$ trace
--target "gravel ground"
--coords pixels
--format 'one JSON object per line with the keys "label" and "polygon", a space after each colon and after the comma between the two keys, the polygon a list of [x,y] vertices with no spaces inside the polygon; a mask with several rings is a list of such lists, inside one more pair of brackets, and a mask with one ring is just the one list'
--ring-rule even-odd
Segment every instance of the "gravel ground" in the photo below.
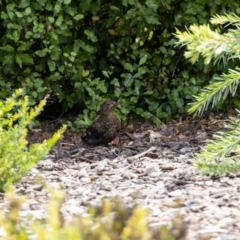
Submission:
{"label": "gravel ground", "polygon": [[157,128],[146,126],[126,130],[121,137],[121,147],[110,146],[108,147],[102,146],[91,148],[85,145],[70,135],[61,141],[48,156],[37,165],[17,186],[16,192],[27,196],[27,201],[24,205],[21,213],[22,217],[32,213],[37,218],[42,218],[44,214],[44,207],[46,203],[47,195],[42,186],[36,179],[42,178],[49,186],[55,187],[60,185],[66,192],[66,200],[61,209],[67,221],[75,214],[85,214],[88,204],[97,206],[101,203],[101,199],[107,197],[121,199],[128,207],[137,204],[150,209],[149,223],[152,228],[163,224],[167,224],[180,215],[188,227],[187,240],[199,239],[230,240],[240,239],[240,173],[233,174],[229,177],[214,179],[207,176],[202,176],[193,166],[193,155],[206,140],[210,136],[209,129],[219,129],[219,123],[213,120],[204,126],[205,122],[184,123],[185,128],[178,124],[174,124]]}

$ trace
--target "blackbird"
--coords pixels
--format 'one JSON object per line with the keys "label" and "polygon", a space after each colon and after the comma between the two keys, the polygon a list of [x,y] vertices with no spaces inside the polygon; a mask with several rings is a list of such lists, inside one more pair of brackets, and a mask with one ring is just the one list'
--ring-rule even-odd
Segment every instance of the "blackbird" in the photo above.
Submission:
{"label": "blackbird", "polygon": [[102,105],[100,109],[100,114],[99,118],[95,120],[91,126],[87,129],[87,133],[83,140],[84,141],[91,145],[107,144],[108,143],[112,141],[118,134],[121,128],[121,123],[115,115],[113,111],[118,104],[117,102],[109,100],[106,100]]}

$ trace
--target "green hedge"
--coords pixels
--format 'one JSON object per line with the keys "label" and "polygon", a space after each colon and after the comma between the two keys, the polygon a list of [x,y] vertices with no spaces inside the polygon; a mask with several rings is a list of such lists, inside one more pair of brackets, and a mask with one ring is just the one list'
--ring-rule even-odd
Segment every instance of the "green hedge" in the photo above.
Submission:
{"label": "green hedge", "polygon": [[[199,90],[219,70],[210,66],[204,68],[201,61],[193,66],[186,61],[183,56],[183,49],[174,48],[175,39],[172,34],[176,28],[181,29],[193,23],[201,24],[207,22],[212,15],[230,11],[235,12],[240,12],[237,1],[206,0],[192,1],[188,0],[184,1],[173,0],[161,1],[152,0],[142,1],[127,0],[119,1],[97,1],[83,0],[79,1],[63,0],[52,1],[48,0],[21,0],[19,1],[1,1],[0,6],[1,25],[0,58],[2,65],[0,72],[0,99],[10,95],[15,88],[24,87],[32,105],[41,99],[48,93],[57,93],[62,101],[70,107],[77,103],[84,103],[85,108],[83,114],[79,116],[78,124],[82,126],[89,124],[96,116],[96,112],[104,99],[109,98],[120,101],[121,107],[117,113],[123,121],[131,111],[152,119],[155,123],[159,123],[159,119],[168,119],[173,116],[184,113],[186,105]],[[217,68],[223,68],[220,64]]]}

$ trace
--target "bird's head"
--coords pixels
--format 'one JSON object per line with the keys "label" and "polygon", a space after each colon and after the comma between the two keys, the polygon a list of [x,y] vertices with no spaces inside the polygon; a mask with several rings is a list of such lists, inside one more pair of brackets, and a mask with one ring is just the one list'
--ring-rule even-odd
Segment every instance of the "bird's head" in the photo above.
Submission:
{"label": "bird's head", "polygon": [[101,105],[100,112],[101,115],[108,114],[109,112],[113,112],[113,111],[118,104],[119,103],[114,101],[108,100],[106,101]]}

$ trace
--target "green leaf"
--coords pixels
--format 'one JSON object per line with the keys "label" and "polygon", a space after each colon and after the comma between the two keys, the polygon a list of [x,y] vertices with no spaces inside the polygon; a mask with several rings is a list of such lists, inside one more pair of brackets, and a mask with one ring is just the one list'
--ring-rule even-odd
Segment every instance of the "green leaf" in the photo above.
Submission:
{"label": "green leaf", "polygon": [[138,69],[139,73],[144,74],[147,72],[148,72],[148,68],[145,66],[140,67]]}
{"label": "green leaf", "polygon": [[[62,77],[60,73],[58,72],[53,72],[52,75],[51,73],[47,79],[49,82],[52,82],[60,80]],[[58,92],[60,91],[59,89]]]}
{"label": "green leaf", "polygon": [[21,58],[23,63],[29,64],[33,64],[33,57],[29,54],[23,53],[21,53],[19,54]]}
{"label": "green leaf", "polygon": [[[9,11],[7,12],[10,19],[13,19],[15,14],[14,13],[13,11]],[[10,25],[9,23],[8,26]]]}
{"label": "green leaf", "polygon": [[112,5],[111,4],[110,9],[114,11],[119,11],[120,9],[118,7]]}
{"label": "green leaf", "polygon": [[33,43],[34,42],[24,42],[17,48],[17,52],[22,52],[30,49]]}
{"label": "green leaf", "polygon": [[95,37],[94,32],[91,31],[86,29],[85,31],[84,29],[84,32],[92,42],[97,42],[98,40],[96,36]]}
{"label": "green leaf", "polygon": [[61,3],[57,2],[56,3],[54,7],[54,14],[57,15],[58,15],[62,8],[62,7]]}
{"label": "green leaf", "polygon": [[72,52],[69,54],[75,57],[77,56],[77,53],[76,52]]}
{"label": "green leaf", "polygon": [[25,8],[29,6],[30,4],[30,0],[20,0],[20,2],[18,6],[20,8]]}
{"label": "green leaf", "polygon": [[118,98],[119,97],[120,97],[122,92],[120,88],[118,87],[116,88],[115,88],[114,92],[114,96]]}
{"label": "green leaf", "polygon": [[58,60],[62,58],[62,52],[60,48],[58,47],[54,47],[52,51],[51,52],[51,60],[53,60],[57,62]]}
{"label": "green leaf", "polygon": [[16,29],[15,31],[14,31],[12,36],[14,41],[17,42],[19,40],[20,34]]}
{"label": "green leaf", "polygon": [[26,15],[32,14],[31,13],[31,8],[29,7],[28,6],[25,10]]}
{"label": "green leaf", "polygon": [[39,50],[35,52],[35,54],[41,57],[45,57],[47,54],[47,52],[42,50]]}
{"label": "green leaf", "polygon": [[109,78],[109,75],[107,71],[103,70],[102,72],[105,77]]}
{"label": "green leaf", "polygon": [[124,86],[128,88],[129,86],[130,88],[133,82],[133,76],[129,73],[127,73],[124,81]]}
{"label": "green leaf", "polygon": [[8,16],[5,12],[1,12],[1,18],[3,19],[7,19],[8,17]]}
{"label": "green leaf", "polygon": [[78,15],[74,16],[74,20],[78,20],[76,21],[83,19],[84,17],[84,15],[80,14],[76,14]]}
{"label": "green leaf", "polygon": [[16,62],[17,62],[20,67],[21,69],[22,67],[22,60],[20,55],[18,54],[16,54],[15,57]]}
{"label": "green leaf", "polygon": [[87,70],[83,70],[82,72],[82,76],[85,77],[89,76],[90,72]]}
{"label": "green leaf", "polygon": [[119,87],[120,85],[119,80],[116,78],[114,78],[110,83],[114,85],[115,87]]}
{"label": "green leaf", "polygon": [[64,51],[63,56],[68,58],[69,57],[69,53],[65,52]]}
{"label": "green leaf", "polygon": [[70,4],[71,2],[71,0],[65,0],[62,2],[66,5]]}
{"label": "green leaf", "polygon": [[128,0],[122,0],[122,5],[126,7],[128,6]]}
{"label": "green leaf", "polygon": [[49,67],[49,69],[51,72],[55,71],[56,67],[55,62],[51,60],[48,60],[47,63]]}
{"label": "green leaf", "polygon": [[156,115],[158,118],[165,119],[169,119],[170,115],[169,117],[169,114],[163,111],[162,106],[161,106],[157,109],[156,114]]}
{"label": "green leaf", "polygon": [[12,63],[14,58],[14,54],[8,54],[4,56],[3,61],[3,65],[7,64]]}
{"label": "green leaf", "polygon": [[56,26],[60,26],[62,24],[63,20],[63,16],[61,15],[59,15],[55,23]]}
{"label": "green leaf", "polygon": [[171,63],[171,59],[167,58],[165,60],[164,58],[163,64],[165,65],[169,65]]}
{"label": "green leaf", "polygon": [[37,89],[41,87],[43,83],[43,81],[38,79],[34,80],[34,85]]}
{"label": "green leaf", "polygon": [[183,78],[188,79],[189,79],[189,76],[187,71],[182,71],[181,73],[183,77]]}
{"label": "green leaf", "polygon": [[35,0],[43,7],[45,7],[45,4],[47,0]]}
{"label": "green leaf", "polygon": [[69,60],[72,62],[76,61],[75,60],[75,57],[73,56],[69,56]]}
{"label": "green leaf", "polygon": [[160,49],[160,50],[162,53],[167,54],[167,49],[165,47],[161,46]]}
{"label": "green leaf", "polygon": [[84,13],[88,11],[91,5],[91,1],[87,0],[81,0],[79,6],[79,10],[80,8],[82,13],[83,12]]}
{"label": "green leaf", "polygon": [[144,95],[151,95],[155,92],[153,90],[149,90],[145,92],[144,91]]}
{"label": "green leaf", "polygon": [[9,3],[9,5],[8,3],[6,7],[7,11],[8,12],[14,11],[12,10],[15,8],[16,4],[14,3]]}
{"label": "green leaf", "polygon": [[1,49],[6,51],[7,52],[14,52],[14,48],[10,45],[7,44],[6,46],[2,47],[1,48]]}
{"label": "green leaf", "polygon": [[93,89],[89,87],[86,87],[86,89],[89,95],[93,97],[95,96],[95,91],[93,91]]}
{"label": "green leaf", "polygon": [[124,69],[125,69],[131,72],[132,73],[133,72],[133,68],[132,64],[128,63],[125,63],[124,65]]}
{"label": "green leaf", "polygon": [[86,52],[82,52],[78,54],[78,59],[80,62],[84,62],[89,59],[90,55],[90,54]]}
{"label": "green leaf", "polygon": [[94,51],[94,47],[90,45],[84,45],[82,46],[81,46],[83,50],[87,51],[85,52],[93,53]]}
{"label": "green leaf", "polygon": [[50,16],[48,18],[49,23],[53,24],[55,20],[55,18]]}
{"label": "green leaf", "polygon": [[31,94],[34,98],[37,98],[38,94],[36,91],[32,91]]}
{"label": "green leaf", "polygon": [[33,34],[32,31],[27,31],[25,35],[25,38],[29,39],[30,38],[31,38]]}
{"label": "green leaf", "polygon": [[62,74],[65,68],[62,64],[61,66],[58,66],[59,73],[60,71]]}
{"label": "green leaf", "polygon": [[137,114],[142,115],[144,112],[145,111],[141,108],[136,108],[136,110],[135,110]]}
{"label": "green leaf", "polygon": [[147,16],[146,21],[150,24],[154,24],[159,25],[160,23],[157,17],[152,16],[148,15],[148,18]]}
{"label": "green leaf", "polygon": [[46,6],[46,10],[51,11],[52,11],[53,7],[51,3],[47,3]]}
{"label": "green leaf", "polygon": [[38,94],[39,93],[45,92],[46,88],[42,87],[38,87],[37,90]]}
{"label": "green leaf", "polygon": [[148,56],[147,58],[147,55],[145,55],[142,57],[141,58],[139,62],[139,65],[143,65],[147,60]]}
{"label": "green leaf", "polygon": [[15,13],[17,17],[22,18],[23,16],[24,15],[20,12],[16,11]]}
{"label": "green leaf", "polygon": [[51,37],[52,38],[57,41],[58,40],[58,36],[55,32],[51,31],[49,34]]}
{"label": "green leaf", "polygon": [[107,89],[105,85],[100,85],[99,84],[98,89],[102,91],[102,93],[107,93]]}

